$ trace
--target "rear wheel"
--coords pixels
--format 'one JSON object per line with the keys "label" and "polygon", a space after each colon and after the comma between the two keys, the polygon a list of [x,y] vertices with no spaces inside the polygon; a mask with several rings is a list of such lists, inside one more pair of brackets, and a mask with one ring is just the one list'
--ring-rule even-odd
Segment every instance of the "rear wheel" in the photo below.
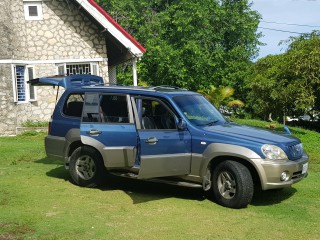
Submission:
{"label": "rear wheel", "polygon": [[247,167],[240,163],[233,161],[228,160],[221,163],[214,168],[212,174],[212,188],[214,199],[217,203],[223,206],[233,208],[243,208],[247,206],[251,201],[253,195],[254,189],[252,177]]}
{"label": "rear wheel", "polygon": [[71,177],[74,183],[80,186],[87,187],[95,187],[101,184],[103,178],[105,174],[105,168],[103,162],[99,153],[94,149],[90,147],[86,146],[81,146],[74,151],[70,157],[69,170]]}

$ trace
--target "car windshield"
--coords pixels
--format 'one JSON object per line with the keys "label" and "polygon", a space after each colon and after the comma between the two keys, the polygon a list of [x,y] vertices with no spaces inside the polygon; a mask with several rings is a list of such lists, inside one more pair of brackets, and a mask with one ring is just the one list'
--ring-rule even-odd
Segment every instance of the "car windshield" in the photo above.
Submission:
{"label": "car windshield", "polygon": [[224,123],[227,121],[220,112],[208,101],[201,95],[187,95],[182,96],[178,96],[173,98],[175,102],[183,113],[192,124],[199,126],[211,126],[211,125]]}

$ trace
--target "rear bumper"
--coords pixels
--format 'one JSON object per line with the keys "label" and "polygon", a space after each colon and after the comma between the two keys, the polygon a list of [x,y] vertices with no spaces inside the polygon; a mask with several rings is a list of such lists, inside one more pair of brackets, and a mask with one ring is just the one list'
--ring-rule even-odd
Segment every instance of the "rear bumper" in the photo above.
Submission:
{"label": "rear bumper", "polygon": [[60,160],[64,161],[65,154],[64,151],[66,143],[66,139],[64,137],[60,137],[49,135],[48,134],[45,138],[45,147],[46,153],[48,157],[57,158]]}
{"label": "rear bumper", "polygon": [[[295,183],[300,181],[308,175],[308,157],[306,154],[298,160],[294,161],[287,160],[279,161],[268,161],[261,159],[260,163],[260,170],[262,171],[261,176],[261,181],[262,189],[264,190],[280,188],[288,187]],[[288,179],[285,180],[281,180],[281,174],[285,172],[288,174]]]}

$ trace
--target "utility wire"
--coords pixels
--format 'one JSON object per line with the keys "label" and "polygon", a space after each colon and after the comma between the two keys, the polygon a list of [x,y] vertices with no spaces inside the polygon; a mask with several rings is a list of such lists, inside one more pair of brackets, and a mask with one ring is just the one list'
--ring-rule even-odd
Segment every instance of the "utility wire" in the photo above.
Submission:
{"label": "utility wire", "polygon": [[262,27],[258,27],[258,28],[263,29],[275,31],[283,32],[290,33],[299,34],[303,34],[305,33],[297,32],[289,31],[277,29],[269,28]]}
{"label": "utility wire", "polygon": [[285,25],[297,26],[304,27],[309,27],[316,28],[320,28],[320,26],[309,25],[303,24],[286,23],[281,22],[265,21],[262,20],[259,22],[268,23],[274,24]]}

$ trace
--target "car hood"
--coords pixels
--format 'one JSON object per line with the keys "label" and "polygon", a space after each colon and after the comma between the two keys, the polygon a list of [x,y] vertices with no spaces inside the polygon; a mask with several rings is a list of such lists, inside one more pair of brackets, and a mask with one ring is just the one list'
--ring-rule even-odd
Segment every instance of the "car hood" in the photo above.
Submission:
{"label": "car hood", "polygon": [[296,142],[300,142],[298,139],[290,135],[279,132],[251,127],[234,123],[227,123],[222,125],[217,125],[204,127],[203,130],[208,132],[217,134],[222,135],[226,137],[228,136],[234,139],[242,140],[248,142],[252,142],[264,144],[286,145],[290,143]]}

